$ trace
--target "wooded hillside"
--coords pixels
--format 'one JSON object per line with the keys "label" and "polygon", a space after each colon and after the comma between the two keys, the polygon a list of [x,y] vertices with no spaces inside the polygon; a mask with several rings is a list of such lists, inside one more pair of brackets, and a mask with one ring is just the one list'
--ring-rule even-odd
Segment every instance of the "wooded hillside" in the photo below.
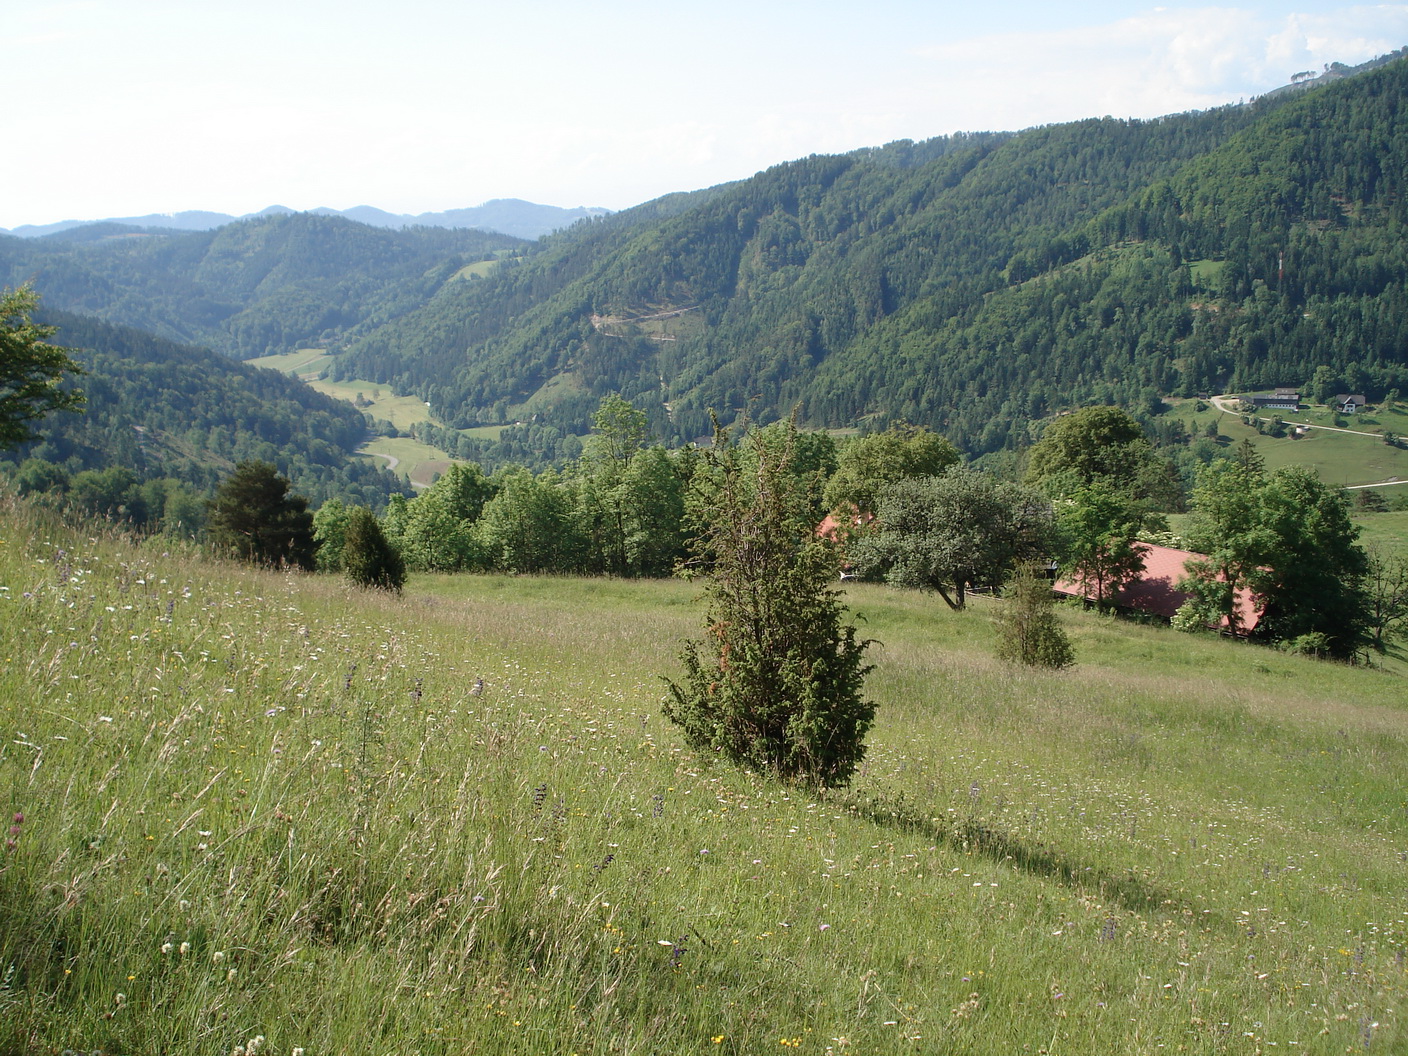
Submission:
{"label": "wooded hillside", "polygon": [[334,345],[358,325],[378,325],[423,302],[465,266],[527,245],[518,238],[480,231],[427,228],[388,231],[340,218],[305,213],[243,221],[209,231],[138,230],[118,224],[91,225],[32,240],[0,235],[0,286],[32,282],[48,308],[80,313],[148,331],[171,340],[205,345],[238,358],[251,358],[305,347]]}
{"label": "wooded hillside", "polygon": [[[709,434],[711,409],[727,423],[745,409],[761,424],[798,410],[804,428],[876,427],[901,418],[942,431],[973,456],[1024,447],[1051,413],[1087,404],[1117,403],[1153,415],[1163,396],[1305,384],[1323,366],[1336,390],[1377,396],[1408,389],[1408,249],[1404,249],[1408,63],[1401,56],[1352,77],[1235,106],[1144,121],[1103,118],[1013,132],[958,135],[786,162],[741,182],[668,197],[529,243],[476,231],[376,230],[341,219],[303,214],[238,223],[211,233],[129,235],[95,227],[31,241],[0,237],[0,282],[33,280],[47,307],[81,311],[246,358],[312,344],[339,353],[329,371],[425,399],[444,428],[425,426],[426,439],[463,458],[541,462],[573,458],[601,397],[616,391],[648,413],[655,437],[677,443]],[[460,435],[458,428],[508,425],[497,440]]]}
{"label": "wooded hillside", "polygon": [[1325,87],[1208,112],[1148,121],[1096,119],[1006,135],[959,136],[792,162],[660,210],[639,210],[575,228],[480,283],[444,287],[423,307],[354,341],[339,370],[415,390],[456,426],[528,419],[576,432],[601,394],[618,389],[649,412],[660,435],[688,438],[705,433],[711,406],[728,417],[746,405],[763,420],[800,405],[805,424],[832,427],[903,417],[942,429],[975,454],[1024,442],[1027,422],[1064,407],[1104,400],[1139,406],[1159,394],[1302,383],[1319,364],[1331,366],[1353,388],[1386,389],[1404,384],[1403,143],[1408,66],[1401,60]]}
{"label": "wooded hillside", "polygon": [[[137,330],[66,313],[44,312],[45,321],[59,328],[53,341],[71,347],[85,374],[73,381],[88,396],[84,412],[56,412],[41,423],[41,439],[4,454],[17,464],[35,458],[68,475],[116,468],[122,472],[109,481],[115,507],[135,482],[166,478],[201,494],[211,489],[239,460],[260,459],[277,465],[315,504],[332,497],[379,507],[405,486],[382,467],[350,456],[367,434],[367,424],[360,411],[275,371],[248,366],[207,350],[176,344]],[[100,503],[94,512],[117,514]],[[49,482],[37,481],[39,491]]]}

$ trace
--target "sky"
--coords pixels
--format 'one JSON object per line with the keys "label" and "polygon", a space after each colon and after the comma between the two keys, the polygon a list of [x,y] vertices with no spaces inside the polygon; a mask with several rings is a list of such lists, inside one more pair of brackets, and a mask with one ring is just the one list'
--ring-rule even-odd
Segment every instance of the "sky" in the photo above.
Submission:
{"label": "sky", "polygon": [[1043,0],[688,0],[495,0],[34,0],[5,13],[0,93],[6,104],[6,160],[0,167],[0,227],[201,209],[240,215],[277,204],[295,209],[372,205],[398,214],[458,208],[509,197],[560,206],[627,207],[668,193],[711,186],[799,157],[963,131],[1015,129],[1094,116],[1143,117],[1237,103],[1336,61],[1353,65],[1408,44],[1408,3],[1355,4],[1326,0],[1231,0],[1221,4]]}

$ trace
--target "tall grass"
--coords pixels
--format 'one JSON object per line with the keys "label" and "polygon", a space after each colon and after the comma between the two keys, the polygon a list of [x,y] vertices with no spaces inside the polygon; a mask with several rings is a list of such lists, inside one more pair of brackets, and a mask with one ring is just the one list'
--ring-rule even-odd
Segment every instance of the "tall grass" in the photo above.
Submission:
{"label": "tall grass", "polygon": [[0,860],[0,1053],[218,1053],[338,1053],[1148,1053],[1403,1052],[1408,720],[1402,679],[1063,611],[1080,662],[1069,673],[1039,674],[997,664],[985,610],[951,615],[925,597],[865,586],[850,592],[878,666],[868,685],[880,707],[865,766],[850,790],[820,797],[693,756],[660,717],[661,681],[700,619],[689,584],[488,577],[413,578],[403,599],[351,592],[338,581],[207,564],[192,554],[68,529],[23,506],[0,512],[0,809],[24,816]]}

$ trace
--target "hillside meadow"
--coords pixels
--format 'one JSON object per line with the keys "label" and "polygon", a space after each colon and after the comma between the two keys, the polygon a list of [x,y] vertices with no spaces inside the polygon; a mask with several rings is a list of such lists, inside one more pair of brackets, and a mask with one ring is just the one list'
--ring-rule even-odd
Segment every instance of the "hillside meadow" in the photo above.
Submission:
{"label": "hillside meadow", "polygon": [[[1286,423],[1316,426],[1303,436],[1271,437],[1244,423],[1240,415],[1209,406],[1198,412],[1194,400],[1181,400],[1172,407],[1171,416],[1181,420],[1193,436],[1201,436],[1209,424],[1216,423],[1220,445],[1228,455],[1244,440],[1251,440],[1270,471],[1291,465],[1304,465],[1314,468],[1325,482],[1339,486],[1354,486],[1408,479],[1408,449],[1385,445],[1381,435],[1385,429],[1398,434],[1408,428],[1408,415],[1397,409],[1354,416],[1340,416],[1341,426],[1335,426],[1336,416],[1322,408],[1283,415]],[[1385,499],[1393,498],[1398,488],[1385,489]]]}
{"label": "hillside meadow", "polygon": [[1080,663],[1062,674],[1015,670],[991,659],[990,599],[954,615],[933,598],[864,585],[848,591],[876,665],[867,687],[879,706],[866,761],[851,789],[814,792],[722,766],[685,749],[659,708],[680,639],[702,628],[697,583],[492,577],[413,578],[402,598],[355,592],[338,580],[212,564],[161,539],[132,544],[98,530],[76,531],[6,499],[0,502],[0,804],[12,822],[0,862],[0,1052],[7,1053],[808,1053],[1082,1054],[1403,1052],[1408,933],[1408,695],[1399,669],[1353,669],[1062,609]]}

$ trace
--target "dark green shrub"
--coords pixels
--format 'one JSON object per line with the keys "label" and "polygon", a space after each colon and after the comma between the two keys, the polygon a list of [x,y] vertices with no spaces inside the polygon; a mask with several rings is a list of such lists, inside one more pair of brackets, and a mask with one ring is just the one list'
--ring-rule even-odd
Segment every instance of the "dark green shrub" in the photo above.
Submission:
{"label": "dark green shrub", "polygon": [[1029,564],[1020,567],[1004,591],[1004,602],[995,621],[997,626],[997,641],[996,654],[1002,660],[1037,667],[1060,669],[1074,664],[1074,651],[1054,612],[1050,584]]}
{"label": "dark green shrub", "polygon": [[354,507],[347,516],[342,552],[343,564],[348,577],[355,585],[365,588],[376,588],[400,593],[406,577],[405,565],[399,553],[390,545],[374,515],[364,507]]}
{"label": "dark green shrub", "polygon": [[796,429],[789,427],[782,445],[760,445],[751,465],[720,429],[704,475],[711,491],[701,506],[707,520],[700,553],[711,565],[706,637],[686,643],[681,658],[686,671],[681,681],[670,680],[664,715],[681,727],[691,747],[779,777],[821,786],[844,786],[864,756],[864,737],[874,718],[874,705],[862,699],[862,682],[871,668],[862,661],[868,641],[858,640],[837,590],[839,563],[832,545],[818,536],[806,515],[809,505],[790,469]]}

